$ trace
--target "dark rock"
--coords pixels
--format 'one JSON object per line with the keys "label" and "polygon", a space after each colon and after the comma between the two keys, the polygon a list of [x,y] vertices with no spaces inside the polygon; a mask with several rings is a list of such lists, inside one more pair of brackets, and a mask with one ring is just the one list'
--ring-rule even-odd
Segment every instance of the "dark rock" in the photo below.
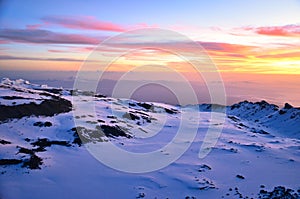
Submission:
{"label": "dark rock", "polygon": [[17,146],[18,149],[19,147],[19,152],[17,153],[24,153],[25,154],[34,155],[34,151],[30,149],[25,148]]}
{"label": "dark rock", "polygon": [[237,174],[239,175],[236,175],[237,178],[241,179],[245,179],[245,177],[241,175]]}
{"label": "dark rock", "polygon": [[293,108],[293,106],[287,103],[285,103],[284,108],[285,109],[289,109]]}
{"label": "dark rock", "polygon": [[7,144],[11,144],[11,142],[4,140],[0,139],[0,144],[4,144],[3,145]]}
{"label": "dark rock", "polygon": [[51,127],[52,125],[52,123],[48,121],[44,123],[44,127]]}
{"label": "dark rock", "polygon": [[165,112],[169,114],[176,114],[179,112],[175,109],[172,109],[164,108]]}
{"label": "dark rock", "polygon": [[30,158],[24,161],[22,167],[28,167],[30,169],[41,169],[40,167],[43,163],[42,159],[36,155],[34,154],[30,156]]}
{"label": "dark rock", "polygon": [[153,108],[154,108],[152,104],[144,103],[137,103],[137,105],[144,108],[148,110],[153,110]]}
{"label": "dark rock", "polygon": [[115,116],[107,116],[107,118],[113,119],[117,119],[117,117]]}
{"label": "dark rock", "polygon": [[283,110],[280,110],[279,113],[281,115],[285,114],[287,112]]}
{"label": "dark rock", "polygon": [[83,144],[81,140],[75,127],[70,130],[74,131],[73,135],[74,139],[72,143],[74,144],[78,144],[76,145],[81,146]]}
{"label": "dark rock", "polygon": [[13,100],[24,99],[28,99],[28,100],[32,98],[27,98],[19,96],[3,96],[0,98],[7,100]]}
{"label": "dark rock", "polygon": [[39,148],[35,150],[40,151],[45,151],[46,146],[47,147],[50,147],[51,145],[55,145],[68,146],[66,147],[71,146],[69,142],[65,141],[55,141],[57,140],[51,141],[46,138],[44,138],[40,139],[40,138],[35,142],[31,143],[31,145],[36,146],[40,147]]}
{"label": "dark rock", "polygon": [[134,120],[139,120],[140,118],[140,117],[132,113],[125,113],[122,117],[127,119]]}
{"label": "dark rock", "polygon": [[57,97],[52,97],[55,99],[46,99],[39,104],[32,102],[28,104],[23,104],[12,106],[0,105],[0,121],[6,121],[10,119],[18,119],[27,116],[53,116],[60,113],[68,112],[72,110],[72,106],[71,102],[65,99]]}
{"label": "dark rock", "polygon": [[144,198],[145,196],[145,194],[143,193],[139,193],[139,195],[135,198]]}
{"label": "dark rock", "polygon": [[52,123],[48,121],[46,122],[42,122],[38,121],[40,122],[36,122],[32,125],[34,126],[43,127],[51,127],[52,125]]}
{"label": "dark rock", "polygon": [[205,164],[204,164],[199,167],[201,168],[197,170],[200,172],[204,172],[206,170],[211,170],[211,167]]}
{"label": "dark rock", "polygon": [[273,191],[267,192],[269,191],[264,190],[260,190],[259,194],[259,198],[266,199],[282,199],[280,198],[289,199],[299,199],[300,197],[294,190],[286,188],[282,186],[278,186],[274,188]]}
{"label": "dark rock", "polygon": [[36,90],[40,90],[49,92],[55,94],[59,94],[60,95],[62,93],[63,89],[57,88],[36,88]]}
{"label": "dark rock", "polygon": [[123,131],[119,126],[114,126],[104,125],[100,125],[102,126],[97,125],[96,128],[97,130],[101,130],[105,135],[107,137],[120,137],[118,136],[124,137],[131,138],[132,136]]}
{"label": "dark rock", "polygon": [[94,97],[101,98],[106,98],[106,96],[101,94],[95,94]]}
{"label": "dark rock", "polygon": [[18,164],[22,163],[22,160],[14,159],[0,159],[0,165],[7,165]]}
{"label": "dark rock", "polygon": [[79,126],[71,129],[74,133],[73,135],[74,137],[73,144],[77,144],[80,146],[83,144],[91,142],[103,142],[103,141],[102,137],[106,136],[101,132],[103,131],[87,129],[84,127]]}

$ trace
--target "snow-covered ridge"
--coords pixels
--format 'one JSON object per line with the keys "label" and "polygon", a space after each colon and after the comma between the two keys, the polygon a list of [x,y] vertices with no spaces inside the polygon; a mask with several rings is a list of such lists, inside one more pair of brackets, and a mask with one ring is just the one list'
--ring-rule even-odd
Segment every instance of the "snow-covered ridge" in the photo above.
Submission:
{"label": "snow-covered ridge", "polygon": [[[271,133],[274,134],[284,134],[284,136],[295,137],[300,138],[300,108],[294,107],[290,104],[286,103],[283,108],[279,108],[279,106],[269,103],[263,100],[259,102],[250,102],[246,100],[235,104],[225,107],[218,105],[205,104],[199,105],[200,111],[204,111],[219,110],[226,109],[226,112],[229,118],[239,126],[239,128],[246,128],[254,132],[267,134]],[[214,109],[211,108],[215,105]]]}
{"label": "snow-covered ridge", "polygon": [[[295,199],[299,197],[300,192],[299,175],[300,158],[299,121],[299,108],[295,108],[287,104],[282,108],[264,101],[255,103],[246,101],[226,107],[218,105],[203,104],[183,107],[164,104],[112,98],[90,92],[49,87],[42,85],[34,85],[27,81],[4,79],[0,84],[0,134],[0,198],[21,198],[29,199],[42,198],[114,198],[267,198],[283,197]],[[171,156],[173,151],[160,149],[173,140],[182,118],[188,127],[198,127],[197,135],[184,155],[167,167],[141,175],[119,172],[106,166],[95,160],[82,144],[106,144],[109,140],[117,147],[131,152],[142,153],[158,150],[162,159]],[[222,133],[211,153],[203,159],[198,159],[198,152],[208,128],[217,128],[223,124]],[[83,104],[90,101],[95,102],[95,115],[88,111],[76,112],[78,104],[71,104],[72,98]],[[227,116],[224,123],[211,123],[211,110],[222,112],[226,108]],[[177,140],[176,145],[180,148],[185,145],[185,141]],[[200,120],[192,117],[194,113],[200,111]],[[97,134],[99,129],[103,130],[103,135]],[[188,118],[180,117],[187,112]]]}
{"label": "snow-covered ridge", "polygon": [[59,113],[68,112],[72,110],[72,106],[71,102],[66,99],[62,96],[62,89],[50,88],[43,85],[39,85],[31,84],[27,81],[21,79],[13,81],[8,79],[9,78],[4,78],[0,84],[0,122],[6,121],[10,119],[20,118],[33,115],[38,116],[52,116]]}
{"label": "snow-covered ridge", "polygon": [[[204,112],[217,111],[226,111],[228,117],[240,127],[243,128],[247,128],[253,131],[264,133],[283,133],[287,136],[300,138],[300,108],[294,107],[287,103],[280,109],[278,105],[270,104],[264,100],[260,102],[250,102],[246,100],[226,107],[220,105],[202,104],[198,106],[200,111]],[[38,105],[45,100],[50,100],[53,98],[60,99],[65,102],[67,98],[71,102],[70,96],[83,96],[100,98],[104,98],[105,96],[88,91],[68,90],[61,88],[48,87],[47,85],[43,85],[33,84],[28,81],[22,79],[12,80],[4,77],[0,83],[0,106],[10,106],[34,103]],[[104,102],[120,104],[135,109],[127,113],[127,116],[136,120],[140,118],[146,118],[145,115],[141,117],[141,114],[137,111],[142,110],[150,111],[149,110],[155,107],[159,112],[159,107],[168,113],[176,113],[181,107],[157,103],[143,103],[131,100],[107,98],[102,100]],[[143,121],[139,121],[138,123],[143,123]],[[195,108],[195,104],[191,106]],[[66,109],[62,111],[68,111]]]}

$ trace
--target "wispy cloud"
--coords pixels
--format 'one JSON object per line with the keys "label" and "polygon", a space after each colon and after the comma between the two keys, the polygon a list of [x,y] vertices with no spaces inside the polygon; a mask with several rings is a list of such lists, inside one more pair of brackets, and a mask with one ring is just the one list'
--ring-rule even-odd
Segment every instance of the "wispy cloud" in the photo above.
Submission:
{"label": "wispy cloud", "polygon": [[54,44],[98,44],[100,41],[100,39],[83,35],[77,34],[72,34],[58,33],[47,30],[37,29],[3,29],[1,30],[0,31],[0,37],[1,39],[15,42],[28,43],[33,43]]}
{"label": "wispy cloud", "polygon": [[[36,61],[50,61],[67,62],[80,62],[87,61],[85,60],[80,59],[66,58],[46,58],[30,57],[13,56],[7,55],[0,55],[0,59],[3,60],[19,60]],[[93,60],[86,60],[88,61],[92,61]]]}
{"label": "wispy cloud", "polygon": [[108,31],[117,32],[121,32],[125,31],[126,28],[121,25],[109,22],[99,20],[92,16],[46,16],[48,17],[43,17],[42,20],[45,24],[52,25],[56,25],[71,29],[93,30]]}

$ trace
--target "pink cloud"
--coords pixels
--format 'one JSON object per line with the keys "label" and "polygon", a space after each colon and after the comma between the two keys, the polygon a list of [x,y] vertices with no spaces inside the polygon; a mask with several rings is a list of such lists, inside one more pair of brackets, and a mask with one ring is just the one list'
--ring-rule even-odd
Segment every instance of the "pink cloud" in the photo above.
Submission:
{"label": "pink cloud", "polygon": [[42,18],[42,21],[47,24],[59,25],[60,26],[67,28],[73,29],[94,30],[108,31],[117,32],[122,32],[126,30],[123,26],[109,22],[101,21],[91,16],[49,16],[47,17]]}
{"label": "pink cloud", "polygon": [[6,44],[10,43],[10,42],[6,40],[1,40],[0,38],[0,44]]}
{"label": "pink cloud", "polygon": [[243,27],[242,29],[246,31],[252,31],[256,33],[261,35],[274,36],[293,37],[300,37],[300,25],[294,24],[289,24],[291,25],[279,26],[272,26],[254,27]]}

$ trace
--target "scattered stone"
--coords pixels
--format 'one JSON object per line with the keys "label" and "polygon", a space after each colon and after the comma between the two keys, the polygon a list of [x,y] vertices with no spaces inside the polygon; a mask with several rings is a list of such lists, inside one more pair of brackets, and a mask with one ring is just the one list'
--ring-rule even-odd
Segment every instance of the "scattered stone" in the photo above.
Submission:
{"label": "scattered stone", "polygon": [[145,193],[139,193],[139,195],[135,198],[144,198],[145,197]]}
{"label": "scattered stone", "polygon": [[11,142],[4,140],[0,139],[0,144],[4,145],[9,144],[11,144]]}
{"label": "scattered stone", "polygon": [[203,172],[207,170],[211,170],[211,167],[205,164],[204,164],[199,167],[201,168],[197,170],[200,172]]}
{"label": "scattered stone", "polygon": [[42,122],[38,121],[40,122],[36,122],[32,125],[34,126],[43,127],[51,127],[52,125],[52,123],[48,121],[44,122]]}
{"label": "scattered stone", "polygon": [[278,186],[274,188],[273,191],[267,192],[269,191],[264,190],[260,190],[259,195],[258,193],[259,198],[264,199],[277,199],[281,198],[288,199],[298,199],[300,198],[299,194],[297,194],[294,190],[287,188],[286,188],[282,186]]}
{"label": "scattered stone", "polygon": [[241,175],[237,174],[239,175],[236,175],[237,178],[241,179],[245,179],[245,177]]}
{"label": "scattered stone", "polygon": [[115,116],[109,116],[111,115],[107,116],[107,118],[113,119],[117,119],[117,117]]}

